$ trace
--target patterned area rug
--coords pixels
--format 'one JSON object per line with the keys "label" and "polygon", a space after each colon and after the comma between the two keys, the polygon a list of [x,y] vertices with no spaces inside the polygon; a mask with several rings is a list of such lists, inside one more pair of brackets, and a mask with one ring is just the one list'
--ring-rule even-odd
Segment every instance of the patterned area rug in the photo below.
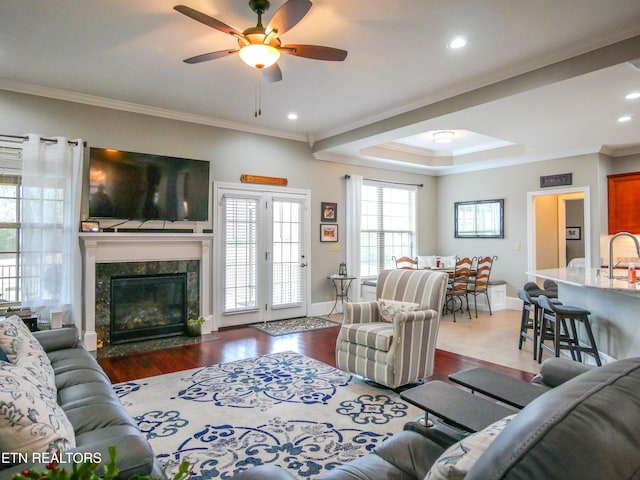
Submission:
{"label": "patterned area rug", "polygon": [[316,317],[303,317],[298,318],[251,324],[250,326],[259,330],[272,336],[277,336],[307,331],[339,326],[340,324],[324,318]]}
{"label": "patterned area rug", "polygon": [[161,463],[167,465],[167,473],[172,477],[181,461],[186,460],[194,465],[194,479],[227,478],[240,471],[262,464],[274,464],[286,469],[297,478],[310,479],[336,466],[365,454],[396,432],[401,431],[405,423],[422,415],[420,410],[403,402],[393,391],[373,386],[361,379],[294,352],[284,352],[114,385],[122,402],[149,440]]}

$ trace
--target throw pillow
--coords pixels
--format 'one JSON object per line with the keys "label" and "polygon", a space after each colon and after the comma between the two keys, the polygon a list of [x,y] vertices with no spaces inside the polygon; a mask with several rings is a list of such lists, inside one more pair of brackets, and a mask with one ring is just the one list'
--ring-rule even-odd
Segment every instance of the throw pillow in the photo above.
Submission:
{"label": "throw pillow", "polygon": [[420,305],[418,303],[406,302],[384,299],[378,299],[378,308],[383,321],[388,322],[392,322],[394,317],[396,313],[401,312],[405,312],[414,311],[418,309]]}
{"label": "throw pillow", "polygon": [[432,268],[436,266],[436,257],[435,255],[431,255],[429,256],[418,256],[417,259],[418,263],[417,268],[420,269],[427,269]]}
{"label": "throw pillow", "polygon": [[0,346],[5,352],[10,362],[22,367],[29,367],[33,373],[35,377],[31,380],[40,385],[56,393],[55,376],[54,371],[49,359],[41,345],[21,319],[17,316],[12,316],[0,322]]}
{"label": "throw pillow", "polygon": [[440,257],[441,265],[441,266],[449,268],[451,268],[455,267],[456,263],[456,257],[455,255],[453,256],[444,256]]}
{"label": "throw pillow", "polygon": [[7,452],[50,452],[65,451],[75,447],[75,436],[73,428],[62,408],[56,403],[56,395],[46,389],[42,389],[31,382],[31,371],[7,362],[0,362],[0,420],[0,451]]}
{"label": "throw pillow", "polygon": [[516,415],[516,414],[505,417],[498,421],[452,445],[436,460],[425,477],[425,480],[462,480],[466,475],[480,456],[481,456],[493,441]]}

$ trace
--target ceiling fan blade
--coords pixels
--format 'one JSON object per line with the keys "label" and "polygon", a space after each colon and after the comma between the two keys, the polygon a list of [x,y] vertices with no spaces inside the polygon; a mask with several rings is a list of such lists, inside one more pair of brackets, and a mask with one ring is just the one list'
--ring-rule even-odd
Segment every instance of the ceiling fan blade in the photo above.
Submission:
{"label": "ceiling fan blade", "polygon": [[194,64],[216,59],[224,57],[238,52],[238,49],[231,49],[227,50],[222,50],[208,53],[199,55],[185,59],[184,62],[190,64]]}
{"label": "ceiling fan blade", "polygon": [[239,37],[243,37],[243,34],[234,28],[212,17],[184,5],[176,5],[173,9],[199,22],[211,27],[224,33]]}
{"label": "ceiling fan blade", "polygon": [[343,61],[346,57],[348,52],[347,51],[330,47],[313,45],[293,44],[282,45],[280,50],[285,53],[296,56],[319,60],[332,61]]}
{"label": "ceiling fan blade", "polygon": [[279,35],[281,35],[292,28],[307,14],[313,4],[308,0],[288,0],[277,10],[267,26],[266,31],[268,33],[275,29]]}
{"label": "ceiling fan blade", "polygon": [[280,68],[277,63],[275,63],[269,67],[261,69],[262,74],[266,81],[273,83],[277,82],[282,80],[282,72]]}

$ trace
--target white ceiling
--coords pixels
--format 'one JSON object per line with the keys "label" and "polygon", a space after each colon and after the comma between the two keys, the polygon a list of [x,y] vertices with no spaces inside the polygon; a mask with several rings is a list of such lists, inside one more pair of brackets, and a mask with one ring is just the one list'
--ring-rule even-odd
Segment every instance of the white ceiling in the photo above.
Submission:
{"label": "white ceiling", "polygon": [[[1,0],[0,5],[0,88],[260,133],[310,142],[316,158],[379,166],[435,175],[600,151],[616,155],[640,152],[640,100],[624,100],[626,93],[640,90],[640,70],[627,61],[640,58],[640,2],[633,0],[313,0],[313,8],[299,24],[282,36],[283,42],[324,45],[349,50],[345,62],[326,62],[284,55],[278,62],[284,74],[281,83],[261,83],[261,116],[255,117],[255,89],[261,78],[236,55],[196,65],[182,63],[183,58],[236,46],[235,39],[201,24],[173,10],[176,0]],[[242,31],[257,21],[246,0],[179,0]],[[431,143],[431,133],[438,130],[455,130],[457,141],[445,148]],[[468,38],[468,46],[459,50],[448,49],[447,42],[458,34]],[[285,1],[273,0],[265,18],[266,22]],[[615,119],[626,113],[632,120],[621,125]],[[295,122],[286,117],[291,111],[299,115]],[[613,44],[610,50],[598,53],[596,49]]]}

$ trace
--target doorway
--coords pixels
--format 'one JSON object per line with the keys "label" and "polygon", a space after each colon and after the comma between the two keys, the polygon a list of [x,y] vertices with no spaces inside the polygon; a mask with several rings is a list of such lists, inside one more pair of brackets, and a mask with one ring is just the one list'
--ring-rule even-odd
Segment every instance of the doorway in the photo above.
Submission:
{"label": "doorway", "polygon": [[556,268],[564,268],[571,260],[587,268],[591,268],[590,207],[589,187],[580,187],[576,188],[556,189],[550,192],[545,191],[529,192],[527,206],[528,240],[528,271]]}
{"label": "doorway", "polygon": [[218,309],[223,326],[228,326],[306,316],[308,301],[308,280],[309,220],[308,215],[309,191],[228,184],[214,187],[217,206],[216,238],[218,271]]}

